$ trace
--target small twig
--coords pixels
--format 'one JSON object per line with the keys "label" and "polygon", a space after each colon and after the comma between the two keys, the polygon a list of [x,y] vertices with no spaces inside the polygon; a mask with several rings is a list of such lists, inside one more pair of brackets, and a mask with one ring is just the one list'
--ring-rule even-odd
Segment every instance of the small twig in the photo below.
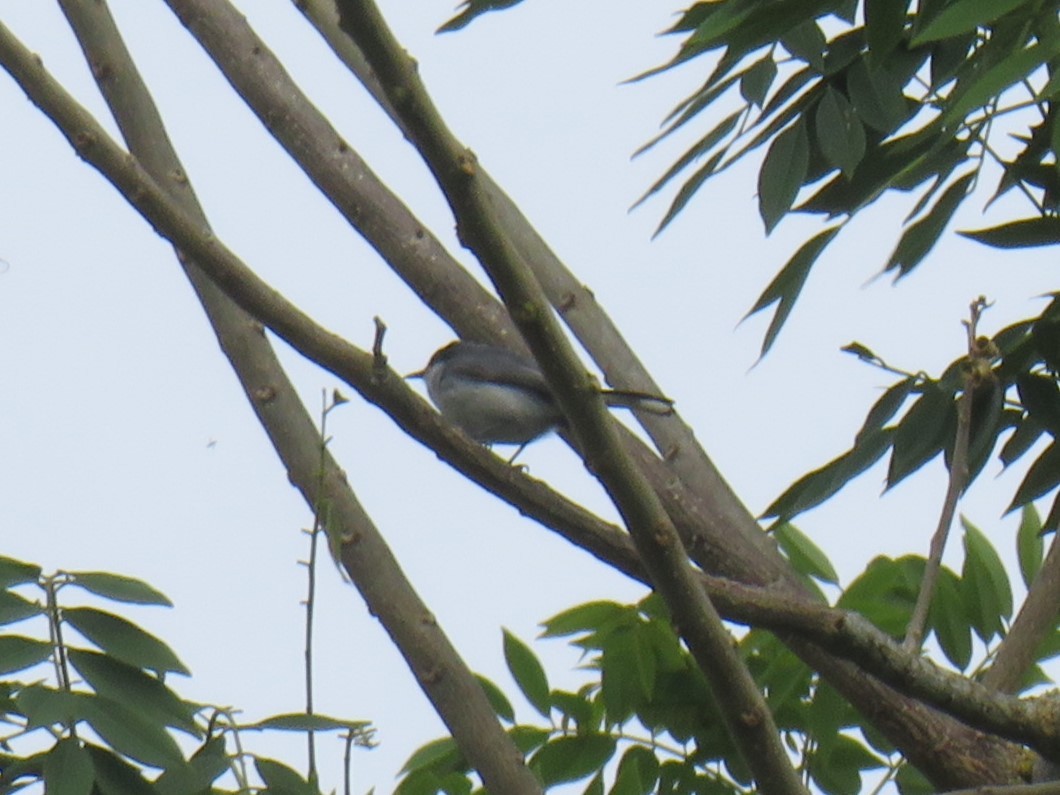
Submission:
{"label": "small twig", "polygon": [[958,501],[966,485],[968,477],[968,451],[970,435],[973,394],[984,375],[981,365],[985,362],[989,373],[989,341],[980,341],[977,335],[977,325],[982,312],[988,305],[985,298],[981,296],[970,304],[970,320],[965,322],[968,340],[968,355],[962,393],[958,401],[956,430],[947,489],[937,526],[931,541],[929,553],[920,590],[904,641],[905,651],[917,652],[923,643],[931,603],[941,564],[942,557]]}
{"label": "small twig", "polygon": [[[70,674],[68,658],[61,627],[62,619],[57,597],[57,588],[68,578],[61,572],[44,579],[43,583],[46,594],[47,613],[49,624],[49,633],[53,646],[54,660],[58,685],[65,693],[70,693],[72,689],[72,682]],[[77,738],[76,721],[72,715],[67,715],[67,729],[71,738]]]}
{"label": "small twig", "polygon": [[[321,532],[325,530],[327,507],[324,497],[324,481],[327,470],[327,447],[329,440],[326,429],[327,418],[331,410],[347,401],[336,391],[330,404],[325,389],[322,393],[322,405],[320,419],[320,459],[317,490],[318,498],[314,507],[314,520],[310,534],[310,552],[307,564],[307,588],[304,659],[305,667],[306,715],[314,715],[313,658],[313,649],[318,540]],[[316,783],[318,776],[315,751],[315,732],[310,728],[307,732],[308,776],[310,782]],[[381,334],[377,334],[377,343],[381,338]]]}
{"label": "small twig", "polygon": [[383,340],[387,329],[386,325],[378,315],[373,318],[375,326],[375,335],[372,348],[373,362],[373,379],[376,383],[380,383],[386,378],[388,371],[388,361],[383,349]]}
{"label": "small twig", "polygon": [[357,736],[352,729],[344,736],[344,795],[352,795],[351,769],[352,767],[352,748]]}
{"label": "small twig", "polygon": [[[56,578],[62,575],[53,575],[44,579],[43,584],[46,595],[47,612],[49,623],[49,633],[54,651],[53,661],[55,666],[58,687],[67,693],[71,691],[71,682],[65,646],[63,639],[61,627],[61,617],[56,593],[57,589]],[[71,732],[73,728],[71,724]]]}

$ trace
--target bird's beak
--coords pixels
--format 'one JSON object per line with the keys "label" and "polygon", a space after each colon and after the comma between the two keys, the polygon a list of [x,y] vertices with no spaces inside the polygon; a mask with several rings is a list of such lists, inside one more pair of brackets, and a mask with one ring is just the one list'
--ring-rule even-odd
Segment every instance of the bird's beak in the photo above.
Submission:
{"label": "bird's beak", "polygon": [[409,373],[404,376],[405,379],[420,378],[424,378],[426,370],[414,371],[416,372]]}

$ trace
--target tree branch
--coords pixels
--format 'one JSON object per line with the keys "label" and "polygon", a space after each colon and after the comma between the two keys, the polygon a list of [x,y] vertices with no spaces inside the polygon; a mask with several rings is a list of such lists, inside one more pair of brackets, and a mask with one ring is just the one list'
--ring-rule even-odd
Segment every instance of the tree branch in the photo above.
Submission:
{"label": "tree branch", "polygon": [[[486,784],[498,792],[537,794],[541,789],[523,763],[521,754],[501,727],[483,691],[414,590],[332,458],[320,445],[315,428],[257,324],[205,278],[193,260],[181,259],[227,354],[277,451],[311,509],[327,503],[330,531],[351,539],[343,549],[342,563],[373,613],[380,619],[465,755],[476,764]],[[155,189],[189,220],[205,226],[205,219],[168,140],[161,120],[103,1],[61,0],[62,7],[132,150],[164,185],[170,176],[171,196],[155,185]],[[0,24],[0,49],[5,66],[22,83],[33,74],[39,94],[55,101],[69,100],[30,54]],[[86,113],[82,115],[80,142],[93,151],[115,149]]]}
{"label": "tree branch", "polygon": [[1025,600],[1005,637],[999,645],[992,664],[981,677],[983,684],[1000,692],[1011,693],[1019,689],[1022,678],[1035,662],[1038,650],[1044,638],[1055,631],[1060,605],[1060,548],[1054,535],[1050,550],[1029,589]]}
{"label": "tree branch", "polygon": [[[477,175],[511,241],[537,279],[553,307],[603,372],[611,386],[664,394],[636,356],[592,292],[571,273],[481,163]],[[687,491],[709,507],[713,520],[725,524],[727,536],[739,535],[742,543],[767,556],[776,552],[770,539],[764,535],[754,517],[729,486],[680,416],[663,418],[646,414],[637,417],[665,461],[665,471],[678,477]],[[401,116],[394,111],[375,75],[355,42],[340,29],[336,4],[331,0],[292,0],[297,8],[308,18],[340,60],[347,66],[407,137],[411,133]],[[703,525],[689,527],[689,536],[696,544],[715,545],[718,539],[709,537]],[[230,68],[218,61],[224,72]]]}
{"label": "tree branch", "polygon": [[429,100],[411,59],[400,49],[374,4],[366,0],[339,0],[341,27],[354,39],[377,74],[391,104],[404,119],[413,142],[435,176],[453,210],[463,243],[471,248],[493,281],[544,373],[572,427],[589,466],[621,512],[655,588],[663,596],[678,629],[709,681],[731,732],[760,788],[767,793],[802,793],[806,792],[787,756],[771,714],[704,589],[693,572],[678,535],[659,498],[622,448],[609,414],[552,315],[544,293],[496,217],[489,194],[483,189],[474,157],[456,141]]}

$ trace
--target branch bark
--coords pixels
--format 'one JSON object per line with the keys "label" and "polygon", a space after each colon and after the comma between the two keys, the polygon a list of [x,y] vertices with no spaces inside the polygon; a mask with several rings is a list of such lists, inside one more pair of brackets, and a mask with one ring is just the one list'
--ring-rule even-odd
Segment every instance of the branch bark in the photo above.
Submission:
{"label": "branch bark", "polygon": [[[341,470],[327,451],[320,449],[319,434],[256,321],[215,286],[196,262],[178,254],[219,340],[291,479],[312,510],[328,505],[329,531],[351,540],[342,549],[342,564],[374,615],[379,618],[463,752],[494,792],[541,793],[540,785],[525,766],[520,752],[504,731],[482,689],[404,575],[379,532],[355,496]],[[189,220],[205,226],[207,222],[165,132],[161,119],[105,4],[99,0],[59,0],[134,157],[158,183],[169,186],[168,197]],[[49,87],[46,74],[0,25],[0,50],[6,67],[26,77],[36,71],[38,88],[58,101],[65,99],[56,84]],[[92,130],[91,118],[83,119],[82,142],[93,149],[106,148],[103,130]]]}
{"label": "branch bark", "polygon": [[984,685],[1004,693],[1012,693],[1017,691],[1024,676],[1034,663],[1036,655],[1043,640],[1055,630],[1060,609],[1060,547],[1054,534],[1052,546],[1028,591],[1027,596],[1006,636],[999,646],[992,664],[983,675],[982,681]]}
{"label": "branch bark", "polygon": [[435,109],[419,79],[415,65],[398,44],[375,5],[369,0],[339,0],[340,25],[359,46],[379,79],[392,108],[402,117],[410,138],[433,173],[453,211],[462,241],[472,250],[492,280],[543,371],[571,425],[587,464],[619,509],[656,590],[663,596],[680,634],[713,686],[712,691],[735,741],[761,789],[766,793],[806,793],[785,751],[771,713],[706,592],[697,580],[676,530],[657,495],[621,445],[612,420],[559,327],[541,287],[499,221],[473,155],[458,142]]}

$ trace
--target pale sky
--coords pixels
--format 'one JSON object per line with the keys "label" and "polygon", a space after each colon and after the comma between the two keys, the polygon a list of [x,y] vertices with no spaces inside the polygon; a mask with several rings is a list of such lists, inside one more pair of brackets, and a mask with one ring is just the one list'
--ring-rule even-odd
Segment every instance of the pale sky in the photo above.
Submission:
{"label": "pale sky", "polygon": [[[627,210],[692,139],[689,135],[631,163],[630,153],[655,134],[664,115],[703,79],[705,64],[627,86],[621,82],[671,57],[678,40],[654,36],[672,22],[672,8],[630,0],[532,1],[446,36],[432,32],[453,13],[452,0],[381,3],[449,122],[583,282],[594,290],[742,498],[758,513],[795,478],[846,450],[871,403],[892,379],[838,351],[856,339],[900,366],[936,372],[962,352],[968,302],[981,293],[996,302],[983,321],[984,334],[1041,311],[1040,294],[1057,287],[1049,250],[1000,253],[950,235],[921,268],[897,286],[875,277],[895,244],[908,203],[887,199],[845,230],[819,263],[773,353],[753,369],[768,315],[736,325],[797,244],[823,227],[816,218],[789,218],[766,240],[756,210],[754,161],[709,184],[662,237],[650,239],[669,197]],[[67,144],[4,73],[0,83],[0,351],[7,384],[0,392],[0,554],[56,568],[121,572],[145,579],[173,598],[175,610],[129,608],[128,615],[168,641],[195,675],[173,685],[186,697],[240,707],[248,720],[302,708],[303,536],[312,516],[290,484],[251,412],[169,248]],[[257,272],[332,329],[367,348],[375,314],[388,323],[387,352],[398,370],[417,370],[452,334],[407,291],[288,160],[161,1],[115,0],[112,6],[216,233]],[[638,600],[644,591],[469,484],[345,388],[352,401],[329,419],[333,451],[411,580],[472,668],[500,683],[526,721],[535,719],[505,671],[500,628],[530,641],[542,619],[589,599]],[[381,747],[356,755],[354,791],[389,792],[403,760],[442,728],[405,666],[357,595],[326,562],[320,573],[317,709],[330,715],[375,721]],[[447,208],[415,154],[288,1],[237,3],[307,93],[382,177],[476,274],[481,272],[455,241]],[[925,553],[943,496],[944,470],[939,460],[880,500],[882,463],[828,505],[797,522],[829,555],[847,583],[877,554]],[[104,107],[55,5],[0,0],[0,18],[98,115]],[[550,437],[528,448],[521,462],[595,511],[614,517],[601,492],[562,441]],[[1020,478],[992,462],[962,508],[1012,561],[1015,518],[999,519]],[[311,411],[337,380],[279,346]],[[558,640],[535,645],[555,684],[579,684],[578,656]],[[251,737],[250,748],[304,765],[300,736]],[[340,785],[341,744],[321,739],[323,784]],[[973,201],[955,226],[972,229],[1005,219],[1003,206],[984,221]],[[959,535],[946,559],[960,567]]]}

